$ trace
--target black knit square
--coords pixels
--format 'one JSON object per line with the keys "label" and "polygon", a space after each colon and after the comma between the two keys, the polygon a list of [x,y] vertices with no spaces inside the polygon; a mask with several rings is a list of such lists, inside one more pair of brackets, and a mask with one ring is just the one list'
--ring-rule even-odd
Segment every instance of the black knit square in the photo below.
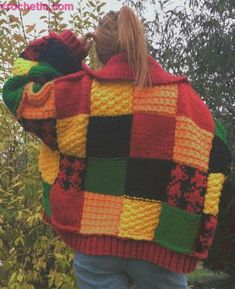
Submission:
{"label": "black knit square", "polygon": [[170,179],[171,171],[174,164],[170,161],[165,160],[149,159],[131,158],[128,162],[126,183],[126,187],[125,194],[132,197],[141,197],[139,198],[167,201],[167,187],[169,183]]}
{"label": "black knit square", "polygon": [[219,137],[215,136],[214,140],[213,141],[211,153],[210,155],[209,170],[210,173],[222,173],[226,175],[228,175],[230,170],[230,165],[232,160],[231,153],[227,146]]}
{"label": "black knit square", "polygon": [[89,121],[88,132],[87,152],[87,156],[100,157],[128,157],[129,153],[131,131],[132,115],[124,115],[126,116],[104,117],[90,117]]}

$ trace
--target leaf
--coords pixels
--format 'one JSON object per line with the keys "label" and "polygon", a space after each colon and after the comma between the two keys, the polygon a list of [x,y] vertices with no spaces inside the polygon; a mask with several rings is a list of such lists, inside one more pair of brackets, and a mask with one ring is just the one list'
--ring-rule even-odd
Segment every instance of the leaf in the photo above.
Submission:
{"label": "leaf", "polygon": [[29,10],[23,10],[22,15],[25,16],[31,11]]}
{"label": "leaf", "polygon": [[102,8],[106,5],[106,2],[102,2],[101,4],[97,6],[97,11],[100,12]]}
{"label": "leaf", "polygon": [[41,34],[48,31],[45,29],[41,29],[43,30],[40,30],[38,34]]}
{"label": "leaf", "polygon": [[27,29],[26,28],[26,33],[30,33],[33,29],[35,29],[36,24],[35,23],[31,25],[26,25]]}
{"label": "leaf", "polygon": [[14,16],[15,15],[9,15],[9,19],[10,23],[16,23],[14,22],[19,23],[20,23],[19,18]]}
{"label": "leaf", "polygon": [[88,1],[89,6],[88,4],[88,6],[95,7],[95,5],[92,1]]}
{"label": "leaf", "polygon": [[67,24],[61,24],[60,27],[61,30],[66,28],[67,26]]}

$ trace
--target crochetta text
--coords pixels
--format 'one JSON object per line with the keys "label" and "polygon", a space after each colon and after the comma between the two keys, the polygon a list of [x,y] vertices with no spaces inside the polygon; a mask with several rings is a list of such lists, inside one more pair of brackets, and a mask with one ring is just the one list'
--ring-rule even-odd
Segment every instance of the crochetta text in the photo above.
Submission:
{"label": "crochetta text", "polygon": [[0,4],[0,10],[30,10],[34,11],[51,10],[71,11],[74,10],[74,5],[71,3],[63,3],[65,4],[59,3],[54,3],[49,6],[49,5],[42,2],[30,3],[23,2],[18,4],[6,3]]}

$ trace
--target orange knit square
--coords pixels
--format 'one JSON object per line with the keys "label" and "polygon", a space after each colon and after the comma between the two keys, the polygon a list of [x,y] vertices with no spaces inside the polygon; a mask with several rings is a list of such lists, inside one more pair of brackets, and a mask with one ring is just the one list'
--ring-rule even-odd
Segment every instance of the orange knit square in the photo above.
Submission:
{"label": "orange knit square", "polygon": [[195,124],[192,120],[184,116],[180,116],[176,118],[175,143],[173,153],[173,160],[179,163],[185,164],[202,170],[203,171],[208,171],[209,156],[212,144],[213,134],[201,128]]}
{"label": "orange knit square", "polygon": [[160,212],[161,212],[162,204],[160,201],[151,201],[142,199],[134,198],[129,198],[125,197],[124,199],[123,210],[120,223],[119,236],[139,240],[153,240],[154,234],[159,222]]}
{"label": "orange knit square", "polygon": [[22,99],[21,103],[17,111],[17,118],[34,119],[39,119],[56,118],[55,97],[54,83],[53,82],[49,82],[42,87],[38,92],[33,92],[33,82],[29,82],[25,87],[23,92]]}
{"label": "orange knit square", "polygon": [[86,234],[92,233],[93,234],[107,234],[116,236],[118,235],[118,231],[120,219],[123,203],[123,197],[119,197],[115,196],[99,194],[90,192],[84,192],[84,204],[81,223],[81,228],[80,232]]}
{"label": "orange knit square", "polygon": [[133,112],[146,112],[162,114],[167,115],[171,115],[175,116],[176,114],[177,105],[178,89],[177,84],[169,84],[165,85],[159,85],[151,88],[137,89],[134,90],[133,103]]}

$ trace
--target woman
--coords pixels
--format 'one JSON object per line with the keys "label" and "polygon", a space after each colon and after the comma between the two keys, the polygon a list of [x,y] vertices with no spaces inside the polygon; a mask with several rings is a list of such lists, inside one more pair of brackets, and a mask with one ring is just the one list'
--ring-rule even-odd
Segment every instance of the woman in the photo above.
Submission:
{"label": "woman", "polygon": [[[76,251],[74,265],[80,289],[103,288],[127,289],[131,280],[138,289],[187,289],[186,273],[194,270],[199,259],[206,259],[216,226],[220,192],[229,169],[230,156],[220,125],[216,130],[216,125],[208,108],[189,84],[186,77],[169,74],[148,54],[143,25],[131,9],[125,5],[117,12],[110,12],[100,21],[96,31],[79,39],[68,29],[59,35],[53,32],[47,36],[32,42],[14,63],[13,75],[4,85],[3,98],[7,106],[26,130],[37,135],[42,141],[39,164],[43,185],[44,220],[54,228],[65,243]],[[101,69],[93,70],[82,63],[92,44],[93,37]]]}

